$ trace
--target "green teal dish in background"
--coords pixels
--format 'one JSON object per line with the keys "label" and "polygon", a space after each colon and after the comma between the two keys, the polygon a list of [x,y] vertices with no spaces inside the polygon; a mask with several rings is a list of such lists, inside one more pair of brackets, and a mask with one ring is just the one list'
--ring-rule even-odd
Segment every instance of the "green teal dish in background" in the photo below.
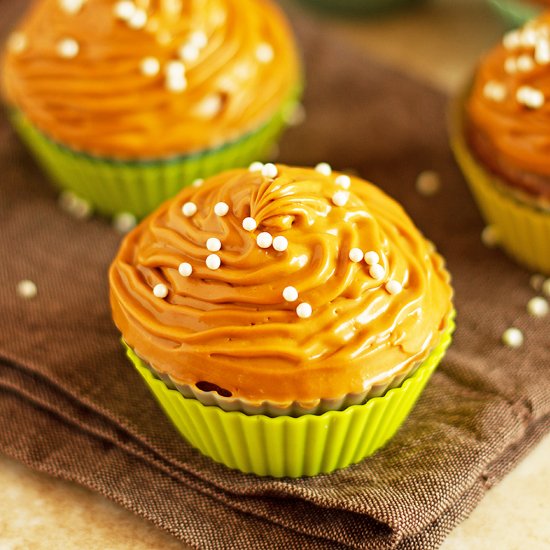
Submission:
{"label": "green teal dish in background", "polygon": [[319,10],[336,14],[351,15],[373,15],[382,13],[417,3],[423,0],[298,0],[303,4]]}
{"label": "green teal dish in background", "polygon": [[535,17],[541,13],[542,8],[536,6],[525,1],[519,0],[489,0],[490,4],[497,13],[508,23],[510,27],[517,27],[521,26],[531,19]]}
{"label": "green teal dish in background", "polygon": [[353,405],[341,411],[331,411],[318,415],[307,414],[298,417],[280,416],[275,418],[262,415],[249,415],[236,411],[227,412],[216,406],[207,406],[192,398],[186,398],[175,389],[170,389],[148,369],[132,350],[126,347],[128,356],[163,409],[181,435],[203,454],[230,468],[262,476],[297,478],[331,472],[359,462],[376,451],[392,438],[409,414],[426,384],[450,345],[455,324],[451,317],[438,345],[413,375],[396,388],[390,390],[383,396],[370,399],[363,405]]}

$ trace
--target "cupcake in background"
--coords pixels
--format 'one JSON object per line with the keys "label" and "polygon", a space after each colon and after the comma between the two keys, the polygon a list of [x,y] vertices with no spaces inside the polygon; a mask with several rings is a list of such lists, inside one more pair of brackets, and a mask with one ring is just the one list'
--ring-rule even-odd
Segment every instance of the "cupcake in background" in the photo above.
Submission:
{"label": "cupcake in background", "polygon": [[390,439],[403,422],[450,342],[453,325],[452,291],[443,261],[398,204],[369,182],[333,171],[324,163],[313,169],[255,163],[248,169],[232,170],[206,180],[201,186],[188,188],[166,203],[126,236],[109,272],[113,317],[134,364],[182,435],[203,453],[231,467],[256,474],[295,477],[328,472],[362,460]]}
{"label": "cupcake in background", "polygon": [[248,165],[254,158],[267,158],[299,100],[302,81],[296,46],[287,23],[279,9],[269,0],[211,0],[204,2],[169,0],[38,0],[8,39],[2,67],[2,93],[16,129],[56,184],[89,202],[99,212],[108,216],[127,211],[141,218],[192,181],[231,167]]}
{"label": "cupcake in background", "polygon": [[548,161],[550,149],[550,12],[504,36],[503,40],[480,61],[473,83],[466,96],[457,106],[453,122],[452,139],[457,159],[469,183],[492,235],[511,256],[528,268],[550,274],[550,165]]}
{"label": "cupcake in background", "polygon": [[550,0],[488,0],[495,11],[508,23],[514,27],[521,26],[539,14],[546,9],[550,9]]}
{"label": "cupcake in background", "polygon": [[303,4],[332,14],[353,15],[375,15],[419,3],[419,0],[298,0]]}

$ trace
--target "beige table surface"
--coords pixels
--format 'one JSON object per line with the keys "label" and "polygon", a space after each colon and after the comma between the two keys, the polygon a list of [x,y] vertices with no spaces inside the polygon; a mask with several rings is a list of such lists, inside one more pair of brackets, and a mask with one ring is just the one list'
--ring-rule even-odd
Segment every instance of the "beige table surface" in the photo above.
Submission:
{"label": "beige table surface", "polygon": [[[0,550],[83,549],[97,550],[146,549],[183,550],[185,546],[146,522],[100,496],[75,485],[38,474],[11,460],[0,456]],[[419,7],[381,20],[334,23],[343,38],[391,65],[396,66],[426,80],[442,90],[453,92],[467,76],[479,53],[495,42],[504,30],[502,23],[491,13],[483,0],[432,0]],[[534,550],[550,548],[550,435],[500,483],[490,491],[468,519],[454,530],[443,545],[444,550],[492,549],[497,550]]]}

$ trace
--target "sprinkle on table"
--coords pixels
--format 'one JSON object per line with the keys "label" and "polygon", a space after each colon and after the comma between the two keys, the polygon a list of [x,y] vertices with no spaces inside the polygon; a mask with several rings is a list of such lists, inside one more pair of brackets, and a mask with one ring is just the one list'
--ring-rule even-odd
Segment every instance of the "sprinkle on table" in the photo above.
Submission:
{"label": "sprinkle on table", "polygon": [[527,304],[527,310],[530,315],[534,317],[542,317],[546,316],[549,312],[550,308],[548,301],[544,298],[539,296],[531,298]]}
{"label": "sprinkle on table", "polygon": [[112,223],[115,230],[121,234],[125,234],[132,230],[137,224],[137,219],[132,213],[128,212],[120,212],[114,216]]}
{"label": "sprinkle on table", "polygon": [[435,171],[431,170],[425,170],[420,173],[417,177],[415,187],[418,193],[424,196],[428,197],[437,194],[441,187],[441,182],[439,174]]}
{"label": "sprinkle on table", "polygon": [[545,277],[541,274],[534,274],[530,277],[529,281],[530,285],[536,292],[540,292],[545,281]]}
{"label": "sprinkle on table", "polygon": [[550,278],[548,278],[542,283],[541,288],[542,292],[545,296],[550,297]]}
{"label": "sprinkle on table", "polygon": [[33,299],[37,294],[38,290],[36,284],[32,281],[28,279],[24,279],[19,281],[17,285],[17,293],[21,298],[28,299]]}
{"label": "sprinkle on table", "polygon": [[499,238],[498,231],[495,226],[491,225],[487,225],[483,230],[481,234],[481,239],[484,245],[489,248],[495,248],[499,243]]}
{"label": "sprinkle on table", "polygon": [[522,346],[524,341],[524,337],[522,331],[514,327],[510,327],[503,332],[502,338],[502,342],[507,346],[513,348],[518,348]]}
{"label": "sprinkle on table", "polygon": [[158,297],[159,298],[165,298],[168,294],[168,289],[166,285],[161,283],[154,285],[153,292],[154,296]]}

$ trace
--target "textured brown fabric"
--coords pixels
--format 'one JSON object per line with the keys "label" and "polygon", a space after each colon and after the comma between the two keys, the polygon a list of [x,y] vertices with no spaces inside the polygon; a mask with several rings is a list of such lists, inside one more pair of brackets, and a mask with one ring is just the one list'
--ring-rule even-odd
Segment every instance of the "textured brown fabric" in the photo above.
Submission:
{"label": "textured brown fabric", "polygon": [[[3,114],[0,126],[0,451],[38,470],[75,481],[107,496],[196,548],[436,548],[452,528],[471,511],[487,489],[499,480],[550,429],[550,320],[528,318],[524,305],[533,294],[528,285],[529,274],[509,261],[500,251],[484,249],[479,240],[482,223],[450,154],[445,133],[446,98],[351,51],[311,21],[301,16],[296,22],[308,65],[307,122],[287,134],[281,146],[281,161],[309,165],[324,159],[338,168],[353,168],[397,198],[444,254],[454,278],[459,322],[454,344],[404,427],[383,450],[360,464],[327,476],[298,480],[261,479],[231,471],[203,457],[179,438],[125,357],[110,318],[106,271],[120,238],[101,218],[79,223],[58,210],[53,190],[10,130]],[[433,198],[420,197],[413,189],[418,172],[432,168],[442,175],[443,189]],[[525,331],[526,343],[519,351],[505,348],[498,342],[502,332],[513,323]],[[40,293],[34,300],[23,300],[14,292],[18,281],[27,277],[36,282]],[[4,32],[18,9],[11,0],[0,0],[0,32]]]}

